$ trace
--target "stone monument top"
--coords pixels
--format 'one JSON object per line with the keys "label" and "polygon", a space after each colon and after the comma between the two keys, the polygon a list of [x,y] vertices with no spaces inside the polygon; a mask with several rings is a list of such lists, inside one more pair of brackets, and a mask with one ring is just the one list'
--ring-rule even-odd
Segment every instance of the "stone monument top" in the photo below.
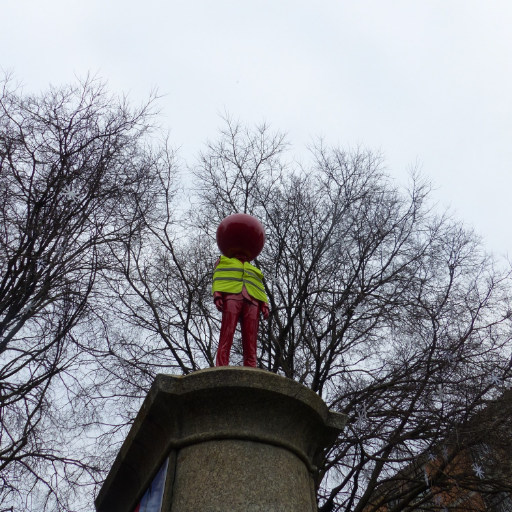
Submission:
{"label": "stone monument top", "polygon": [[160,512],[316,512],[315,483],[317,468],[326,447],[334,442],[344,428],[346,417],[329,409],[317,394],[297,382],[267,371],[246,367],[217,367],[194,372],[186,376],[158,375],[155,380],[110,471],[96,499],[97,512],[134,512],[156,476],[162,475],[163,488],[158,507]]}

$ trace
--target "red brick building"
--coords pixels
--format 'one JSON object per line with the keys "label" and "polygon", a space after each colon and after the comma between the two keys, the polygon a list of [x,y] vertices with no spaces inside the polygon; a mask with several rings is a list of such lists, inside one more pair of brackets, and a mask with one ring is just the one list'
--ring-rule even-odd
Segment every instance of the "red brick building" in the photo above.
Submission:
{"label": "red brick building", "polygon": [[452,438],[443,443],[377,487],[374,492],[371,505],[365,507],[364,512],[425,511],[458,512],[512,512],[512,391],[508,390],[498,399],[490,402],[469,421],[454,432]]}

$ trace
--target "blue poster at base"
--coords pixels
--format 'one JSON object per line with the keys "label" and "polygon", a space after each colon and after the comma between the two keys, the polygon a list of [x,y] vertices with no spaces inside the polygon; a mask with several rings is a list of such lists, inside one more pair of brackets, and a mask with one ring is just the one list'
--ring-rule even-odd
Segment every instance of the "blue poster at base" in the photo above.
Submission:
{"label": "blue poster at base", "polygon": [[167,458],[150,485],[140,502],[135,509],[134,512],[161,512],[166,477],[168,465],[168,458]]}

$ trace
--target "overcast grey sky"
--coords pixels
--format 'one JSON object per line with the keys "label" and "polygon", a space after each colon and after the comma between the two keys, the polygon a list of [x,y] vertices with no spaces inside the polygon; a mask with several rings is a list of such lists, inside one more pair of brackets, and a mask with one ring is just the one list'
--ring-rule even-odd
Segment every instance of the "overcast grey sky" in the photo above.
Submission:
{"label": "overcast grey sky", "polygon": [[442,205],[451,205],[458,215],[485,237],[487,248],[501,254],[512,253],[511,219],[512,165],[512,2],[508,0],[414,0],[218,1],[48,0],[0,0],[0,68],[13,71],[31,92],[69,82],[92,71],[108,81],[111,91],[128,93],[138,103],[155,86],[166,96],[160,101],[173,145],[181,147],[181,156],[190,161],[207,138],[214,138],[220,122],[218,113],[225,110],[248,124],[266,120],[275,128],[287,132],[297,154],[304,155],[304,147],[314,136],[323,135],[327,142],[347,147],[360,144],[384,153],[390,173],[404,183],[408,167],[417,162],[438,187],[433,196]]}

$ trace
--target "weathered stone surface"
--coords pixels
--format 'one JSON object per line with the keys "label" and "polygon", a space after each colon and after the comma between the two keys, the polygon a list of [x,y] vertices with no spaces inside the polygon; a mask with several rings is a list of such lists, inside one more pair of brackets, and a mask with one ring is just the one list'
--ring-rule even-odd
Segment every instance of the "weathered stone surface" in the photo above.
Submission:
{"label": "weathered stone surface", "polygon": [[187,447],[181,450],[178,457],[171,512],[207,511],[212,512],[241,511],[248,512],[310,512],[315,510],[314,493],[310,476],[303,462],[288,450],[257,442],[230,440],[232,441],[213,441]]}
{"label": "weathered stone surface", "polygon": [[311,512],[316,510],[313,488],[315,464],[324,446],[336,438],[344,427],[345,417],[329,410],[318,395],[296,382],[266,371],[244,367],[222,367],[197,371],[185,377],[158,375],[96,500],[97,512],[131,512],[167,456],[172,454],[165,500],[165,512],[214,512],[247,512],[264,510],[268,512]]}

